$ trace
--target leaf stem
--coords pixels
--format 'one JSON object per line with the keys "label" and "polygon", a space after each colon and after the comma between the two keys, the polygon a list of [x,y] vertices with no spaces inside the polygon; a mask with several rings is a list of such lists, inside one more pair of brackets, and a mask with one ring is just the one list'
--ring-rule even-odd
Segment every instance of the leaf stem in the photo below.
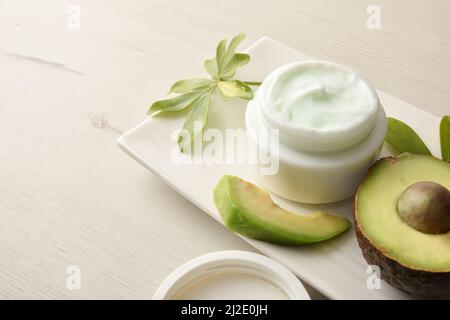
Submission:
{"label": "leaf stem", "polygon": [[260,86],[262,82],[255,82],[247,81],[243,81],[243,83],[244,83],[251,86]]}

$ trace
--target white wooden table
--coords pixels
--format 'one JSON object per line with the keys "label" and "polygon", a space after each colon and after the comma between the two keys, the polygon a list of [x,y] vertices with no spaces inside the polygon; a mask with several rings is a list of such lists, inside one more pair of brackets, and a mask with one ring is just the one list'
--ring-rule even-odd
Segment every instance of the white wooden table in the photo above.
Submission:
{"label": "white wooden table", "polygon": [[[118,136],[144,119],[147,107],[153,100],[162,96],[174,80],[202,74],[202,60],[211,56],[219,39],[245,31],[248,37],[242,48],[263,35],[269,35],[314,57],[346,64],[362,72],[379,88],[438,116],[450,113],[450,30],[449,26],[450,2],[418,0],[275,1],[269,0],[236,1],[180,0],[149,1],[139,0],[118,1],[56,0],[50,1],[0,0],[0,298],[104,298],[149,299],[158,285],[174,268],[191,258],[211,251],[229,249],[254,250],[230,233],[120,151],[115,142]],[[372,4],[381,7],[381,30],[368,30],[366,8]],[[68,289],[66,269],[72,264],[81,269],[81,289]],[[77,21],[68,20],[80,8],[80,29],[71,29]],[[321,298],[320,294],[311,290],[313,297]]]}

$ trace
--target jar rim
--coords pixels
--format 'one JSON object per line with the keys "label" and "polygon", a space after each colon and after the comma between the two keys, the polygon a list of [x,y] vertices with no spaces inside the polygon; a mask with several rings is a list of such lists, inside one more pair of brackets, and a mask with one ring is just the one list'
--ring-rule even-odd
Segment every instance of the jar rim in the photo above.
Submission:
{"label": "jar rim", "polygon": [[[307,61],[295,62],[281,66],[273,71],[263,82],[254,99],[259,106],[262,116],[261,122],[266,126],[270,128],[279,129],[280,137],[283,143],[290,145],[291,147],[307,151],[334,151],[344,149],[361,141],[371,132],[376,123],[380,106],[379,98],[374,88],[367,79],[360,74],[345,66],[332,62],[317,60],[305,60]],[[368,112],[367,116],[351,124],[342,127],[322,129],[307,127],[300,124],[287,121],[274,112],[267,95],[271,93],[274,84],[279,78],[291,72],[296,69],[300,70],[315,65],[330,67],[352,75],[362,82],[370,96],[368,105],[373,111]]]}

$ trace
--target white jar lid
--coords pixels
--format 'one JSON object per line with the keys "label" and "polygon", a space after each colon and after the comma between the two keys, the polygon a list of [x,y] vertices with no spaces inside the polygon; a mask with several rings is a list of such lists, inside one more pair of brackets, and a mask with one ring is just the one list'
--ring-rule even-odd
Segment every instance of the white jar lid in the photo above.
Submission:
{"label": "white jar lid", "polygon": [[[312,60],[291,63],[279,67],[266,77],[252,100],[261,110],[261,121],[270,128],[278,129],[281,142],[293,148],[308,152],[327,152],[341,150],[356,144],[368,136],[376,124],[377,117],[381,106],[375,89],[363,76],[347,67],[332,62]],[[295,121],[291,119],[294,110],[304,110],[300,114]]]}
{"label": "white jar lid", "polygon": [[193,259],[178,268],[165,279],[155,293],[152,299],[159,300],[231,300],[254,300],[258,299],[265,300],[310,300],[309,296],[299,279],[281,264],[262,255],[250,252],[231,250],[210,253]]}

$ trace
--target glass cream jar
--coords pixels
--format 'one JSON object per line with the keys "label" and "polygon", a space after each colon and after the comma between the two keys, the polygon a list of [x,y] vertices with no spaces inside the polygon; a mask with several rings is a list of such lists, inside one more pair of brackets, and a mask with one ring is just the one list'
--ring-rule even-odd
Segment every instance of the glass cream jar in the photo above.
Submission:
{"label": "glass cream jar", "polygon": [[[341,65],[322,61],[307,61],[288,64],[273,71],[264,81],[246,108],[246,128],[250,146],[259,153],[268,153],[272,161],[278,161],[278,171],[273,174],[262,174],[262,164],[253,165],[261,184],[270,191],[278,195],[291,200],[308,203],[326,203],[339,201],[351,197],[370,166],[379,155],[387,129],[386,116],[375,90],[370,83],[357,73]],[[268,137],[274,129],[278,132],[278,141],[259,138],[262,130]],[[278,143],[278,149],[269,144]]]}

